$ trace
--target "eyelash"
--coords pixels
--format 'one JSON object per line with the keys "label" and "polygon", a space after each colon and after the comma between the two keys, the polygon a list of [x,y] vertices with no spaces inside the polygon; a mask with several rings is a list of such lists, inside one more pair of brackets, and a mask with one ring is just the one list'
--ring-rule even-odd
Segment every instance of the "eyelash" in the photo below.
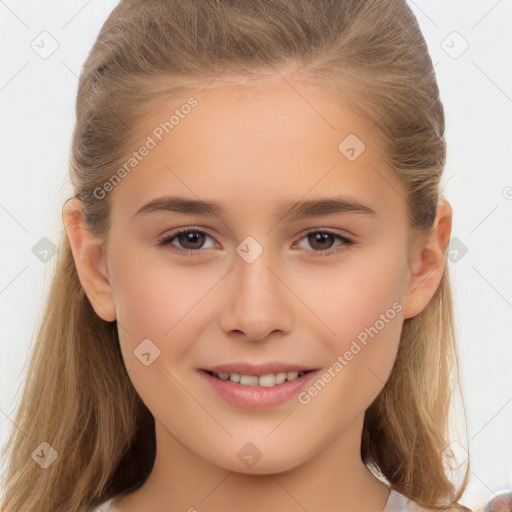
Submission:
{"label": "eyelash", "polygon": [[[178,230],[158,240],[157,244],[158,246],[168,248],[180,255],[189,256],[200,256],[204,249],[198,249],[194,250],[190,249],[182,249],[178,248],[172,244],[172,241],[180,235],[186,233],[197,233],[211,237],[208,233],[198,229],[192,229],[189,228]],[[318,256],[328,256],[340,252],[348,247],[356,245],[354,241],[344,236],[325,230],[311,230],[303,235],[300,240],[307,237],[312,234],[321,233],[330,235],[336,238],[342,242],[342,247],[333,249],[321,250],[313,250],[312,252],[317,253]]]}

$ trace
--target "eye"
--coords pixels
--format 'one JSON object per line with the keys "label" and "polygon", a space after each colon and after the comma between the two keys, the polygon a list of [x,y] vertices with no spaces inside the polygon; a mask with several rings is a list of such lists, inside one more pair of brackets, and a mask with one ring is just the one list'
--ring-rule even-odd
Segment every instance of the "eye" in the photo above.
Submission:
{"label": "eye", "polygon": [[[157,241],[157,245],[169,248],[179,254],[188,255],[200,255],[204,248],[205,239],[209,238],[213,240],[213,238],[202,230],[188,228],[175,231]],[[327,256],[339,252],[349,246],[355,245],[354,241],[346,237],[339,234],[326,231],[317,230],[306,233],[300,240],[307,240],[314,253],[319,256]],[[340,242],[336,248],[332,248],[336,240]],[[206,249],[215,247],[215,242],[214,244]],[[178,247],[175,242],[179,243]]]}
{"label": "eye", "polygon": [[[306,239],[309,245],[315,249],[320,249],[313,251],[319,256],[328,256],[339,252],[347,247],[355,245],[354,241],[346,237],[336,233],[317,230],[308,232],[301,240]],[[332,249],[336,239],[340,242],[336,248]]]}
{"label": "eye", "polygon": [[[157,241],[157,246],[168,246],[173,250],[180,254],[189,255],[196,254],[194,255],[199,255],[201,251],[197,250],[203,248],[204,241],[206,237],[213,238],[203,231],[189,228],[176,231]],[[182,248],[176,246],[172,241],[177,240]]]}

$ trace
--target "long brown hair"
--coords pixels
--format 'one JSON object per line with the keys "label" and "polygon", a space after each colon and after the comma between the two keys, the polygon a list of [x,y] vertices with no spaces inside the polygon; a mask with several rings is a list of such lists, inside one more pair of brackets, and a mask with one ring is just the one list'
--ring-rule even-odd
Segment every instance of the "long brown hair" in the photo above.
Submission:
{"label": "long brown hair", "polygon": [[[246,2],[231,0],[121,0],[105,22],[81,71],[69,168],[74,195],[81,200],[88,228],[100,238],[108,235],[110,197],[99,200],[96,192],[112,175],[139,136],[138,122],[155,102],[185,93],[216,80],[236,83],[268,77],[284,69],[292,69],[296,78],[321,85],[367,120],[386,142],[386,160],[406,186],[411,230],[428,233],[432,226],[446,154],[444,114],[431,58],[416,19],[404,0],[253,0]],[[9,466],[4,478],[3,511],[84,511],[115,495],[141,486],[151,470],[155,455],[154,419],[131,384],[122,360],[116,322],[106,322],[96,315],[79,281],[68,239],[63,231],[47,299],[24,386],[22,398],[4,454],[9,453]],[[445,471],[445,460],[449,455],[452,398],[460,387],[448,266],[433,299],[419,315],[405,320],[393,372],[378,396],[365,413],[361,449],[362,460],[379,468],[392,487],[428,509],[468,509],[457,503],[467,486],[469,463],[458,490]],[[57,459],[45,470],[30,455],[44,441],[58,453]]]}

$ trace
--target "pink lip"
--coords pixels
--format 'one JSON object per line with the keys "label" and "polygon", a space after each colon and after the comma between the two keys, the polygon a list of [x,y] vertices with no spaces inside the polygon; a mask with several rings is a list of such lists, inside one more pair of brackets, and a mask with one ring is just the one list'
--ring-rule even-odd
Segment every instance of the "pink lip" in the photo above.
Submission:
{"label": "pink lip", "polygon": [[[317,372],[311,371],[292,381],[286,381],[282,384],[276,385],[273,387],[245,386],[228,380],[223,380],[211,375],[204,370],[199,370],[200,375],[216,394],[217,394],[229,403],[237,407],[249,409],[261,409],[273,407],[283,403],[295,396],[310,382]],[[248,372],[242,374],[253,375],[257,373]],[[215,370],[215,373],[220,373],[220,371]],[[221,368],[227,368],[230,366],[224,366]],[[225,373],[236,373],[230,371]],[[267,371],[265,373],[275,373]]]}
{"label": "pink lip", "polygon": [[276,374],[280,372],[286,372],[295,371],[299,372],[303,371],[314,370],[313,368],[297,364],[281,362],[271,362],[258,365],[241,362],[236,362],[234,363],[230,363],[213,366],[203,369],[215,373],[237,373],[245,375],[261,376],[272,373]]}

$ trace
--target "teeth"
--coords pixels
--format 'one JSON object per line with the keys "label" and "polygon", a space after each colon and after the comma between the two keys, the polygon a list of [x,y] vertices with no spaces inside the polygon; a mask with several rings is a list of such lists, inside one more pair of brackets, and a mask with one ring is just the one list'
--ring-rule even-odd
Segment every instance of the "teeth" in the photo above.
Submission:
{"label": "teeth", "polygon": [[290,381],[295,380],[298,376],[298,372],[293,372],[287,372],[287,380]]}
{"label": "teeth", "polygon": [[242,375],[240,377],[240,384],[246,386],[254,386],[258,385],[258,377],[256,376]]}
{"label": "teeth", "polygon": [[291,372],[280,372],[276,374],[268,374],[260,376],[260,377],[252,375],[245,375],[237,373],[221,373],[209,372],[222,380],[230,380],[245,386],[250,386],[273,387],[282,384],[286,381],[292,381],[303,375],[306,372],[289,371]]}
{"label": "teeth", "polygon": [[282,384],[286,379],[287,375],[285,372],[281,372],[277,374],[276,373],[275,382],[277,384]]}
{"label": "teeth", "polygon": [[266,375],[260,376],[258,380],[258,385],[264,387],[274,387],[276,383],[276,376],[273,374],[268,374]]}

